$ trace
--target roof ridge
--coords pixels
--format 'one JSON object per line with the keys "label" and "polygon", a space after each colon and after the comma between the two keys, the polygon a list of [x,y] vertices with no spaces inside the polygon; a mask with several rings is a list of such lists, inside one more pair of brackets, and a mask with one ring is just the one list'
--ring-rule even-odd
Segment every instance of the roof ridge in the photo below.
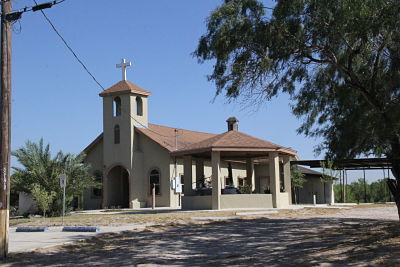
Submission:
{"label": "roof ridge", "polygon": [[214,133],[204,132],[198,131],[185,129],[181,128],[173,127],[162,125],[151,123],[147,123],[150,125],[152,125],[162,127],[173,129],[181,130],[186,131],[197,133],[207,134],[214,135],[219,135]]}
{"label": "roof ridge", "polygon": [[150,96],[151,94],[152,93],[139,86],[129,81],[123,80],[121,80],[107,89],[99,93],[100,96],[105,96],[118,94],[127,93],[133,93],[146,96]]}
{"label": "roof ridge", "polygon": [[218,144],[223,138],[224,137],[228,135],[233,135],[229,133],[233,132],[235,131],[228,131],[226,132],[225,132],[221,134],[220,133],[220,138],[217,140],[216,141],[212,146],[218,146]]}
{"label": "roof ridge", "polygon": [[288,148],[283,146],[282,146],[266,140],[250,135],[240,131],[236,131],[238,132],[249,137],[254,138],[261,141],[270,143],[271,144],[280,148]]}

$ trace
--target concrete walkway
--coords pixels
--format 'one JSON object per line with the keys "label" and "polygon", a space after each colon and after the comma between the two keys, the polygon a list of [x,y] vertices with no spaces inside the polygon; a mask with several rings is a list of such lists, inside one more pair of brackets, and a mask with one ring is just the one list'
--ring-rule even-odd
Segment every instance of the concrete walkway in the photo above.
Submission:
{"label": "concrete walkway", "polygon": [[16,227],[10,228],[9,243],[9,252],[23,252],[32,251],[32,250],[70,243],[82,240],[98,235],[102,235],[110,233],[115,233],[130,230],[138,229],[142,229],[150,225],[122,225],[124,226],[108,227],[100,227],[100,232],[62,232],[62,227],[49,227],[49,231],[45,232],[16,232]]}

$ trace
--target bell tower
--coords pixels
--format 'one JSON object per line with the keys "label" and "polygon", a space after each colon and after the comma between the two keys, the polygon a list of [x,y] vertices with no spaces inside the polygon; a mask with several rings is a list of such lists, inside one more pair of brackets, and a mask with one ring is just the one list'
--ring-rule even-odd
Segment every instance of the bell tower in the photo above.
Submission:
{"label": "bell tower", "polygon": [[152,93],[126,80],[126,68],[131,66],[131,62],[127,62],[123,58],[120,63],[115,66],[122,69],[122,80],[99,94],[103,99],[103,162],[106,170],[111,166],[118,164],[130,171],[132,167],[133,148],[134,136],[134,127],[147,127],[148,123],[148,97]]}

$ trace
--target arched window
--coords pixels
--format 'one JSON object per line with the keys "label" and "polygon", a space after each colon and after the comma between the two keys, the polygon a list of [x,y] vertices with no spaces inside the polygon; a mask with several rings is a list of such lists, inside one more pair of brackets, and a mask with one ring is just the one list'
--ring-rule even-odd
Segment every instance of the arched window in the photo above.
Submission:
{"label": "arched window", "polygon": [[158,170],[154,169],[150,172],[149,182],[150,188],[150,194],[152,194],[152,190],[154,186],[155,188],[155,193],[156,195],[160,195],[160,172]]}
{"label": "arched window", "polygon": [[121,101],[120,97],[115,97],[113,103],[113,116],[116,117],[121,115]]}
{"label": "arched window", "polygon": [[139,116],[143,116],[143,103],[141,97],[137,96],[136,99],[136,114]]}
{"label": "arched window", "polygon": [[115,125],[114,130],[114,144],[119,144],[120,142],[120,129],[119,125]]}

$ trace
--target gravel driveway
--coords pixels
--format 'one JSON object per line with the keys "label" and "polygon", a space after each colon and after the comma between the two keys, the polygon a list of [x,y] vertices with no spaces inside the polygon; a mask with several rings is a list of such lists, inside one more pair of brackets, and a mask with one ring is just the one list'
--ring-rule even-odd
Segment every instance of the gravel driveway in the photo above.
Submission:
{"label": "gravel driveway", "polygon": [[8,266],[44,265],[59,266],[82,266],[89,265],[112,266],[228,266],[311,266],[315,265],[332,266],[344,266],[348,265],[369,266],[373,265],[386,266],[400,265],[400,233],[396,207],[391,206],[377,207],[359,206],[354,208],[341,210],[333,214],[316,216],[312,214],[308,217],[294,218],[272,218],[262,217],[201,224],[189,224],[169,226],[150,227],[140,231],[132,231],[95,238],[75,244],[31,253],[23,253],[13,254],[6,264]]}

